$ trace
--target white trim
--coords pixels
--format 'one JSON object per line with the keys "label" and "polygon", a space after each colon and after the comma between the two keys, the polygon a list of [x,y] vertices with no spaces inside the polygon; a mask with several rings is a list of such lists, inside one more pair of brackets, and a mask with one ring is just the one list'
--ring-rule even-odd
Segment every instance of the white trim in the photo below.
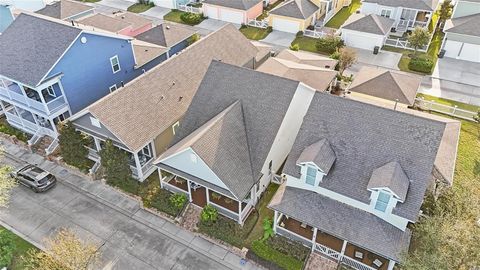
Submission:
{"label": "white trim", "polygon": [[47,89],[47,93],[51,96],[53,97],[57,97],[54,88],[53,90],[53,85],[51,85],[46,88]]}
{"label": "white trim", "polygon": [[115,84],[109,87],[110,94],[111,93],[117,90],[117,85]]}
{"label": "white trim", "polygon": [[180,127],[179,126],[179,121],[178,121],[172,125],[173,136],[174,135],[176,135],[176,128]]}
{"label": "white trim", "polygon": [[[121,71],[121,66],[120,64],[118,55],[116,55],[110,58],[110,62],[113,74],[115,74]],[[115,71],[114,65],[118,65],[118,70]],[[117,63],[115,64],[113,64],[113,63],[112,59],[113,60],[116,59]]]}

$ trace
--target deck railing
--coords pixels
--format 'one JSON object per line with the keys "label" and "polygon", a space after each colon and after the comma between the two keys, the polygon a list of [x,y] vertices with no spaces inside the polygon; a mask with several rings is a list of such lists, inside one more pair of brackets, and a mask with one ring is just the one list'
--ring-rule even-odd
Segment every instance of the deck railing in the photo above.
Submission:
{"label": "deck railing", "polygon": [[199,14],[203,13],[203,10],[201,8],[197,8],[192,6],[184,5],[179,5],[178,8],[180,10],[186,12],[194,13]]}
{"label": "deck railing", "polygon": [[314,38],[322,38],[328,35],[327,34],[327,33],[322,31],[310,30],[309,31],[308,29],[304,31],[304,36],[306,36]]}
{"label": "deck railing", "polygon": [[264,29],[268,27],[268,22],[265,20],[260,20],[262,21],[256,20],[249,20],[247,24],[250,26]]}
{"label": "deck railing", "polygon": [[[415,50],[415,48],[411,45],[409,41],[401,38],[387,38],[385,44],[386,45],[399,48],[410,50]],[[426,52],[428,49],[429,44],[420,48],[417,48],[417,51],[424,52]]]}
{"label": "deck railing", "polygon": [[376,269],[363,263],[338,252],[328,247],[318,243],[316,243],[315,246],[315,250],[321,253],[348,266],[358,270],[376,270]]}

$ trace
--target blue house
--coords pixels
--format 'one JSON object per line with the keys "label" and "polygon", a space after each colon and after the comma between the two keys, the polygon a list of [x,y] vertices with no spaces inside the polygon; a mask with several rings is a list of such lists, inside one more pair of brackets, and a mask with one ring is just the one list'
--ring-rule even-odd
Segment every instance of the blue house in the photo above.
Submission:
{"label": "blue house", "polygon": [[0,5],[0,34],[13,22],[14,18],[11,8],[11,6],[7,5]]}
{"label": "blue house", "polygon": [[7,120],[11,125],[33,135],[28,144],[34,144],[46,135],[54,139],[48,150],[55,149],[58,133],[56,124],[84,108],[167,59],[167,49],[160,46],[105,32],[96,32],[72,26],[68,23],[38,15],[20,14],[0,37],[0,104]]}

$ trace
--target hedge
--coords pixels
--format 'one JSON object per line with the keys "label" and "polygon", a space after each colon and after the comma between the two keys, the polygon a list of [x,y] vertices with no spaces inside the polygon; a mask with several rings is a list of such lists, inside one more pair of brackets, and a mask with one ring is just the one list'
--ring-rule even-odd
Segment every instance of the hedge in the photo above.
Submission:
{"label": "hedge", "polygon": [[202,14],[197,14],[188,12],[180,15],[181,20],[187,24],[191,25],[195,25],[200,23],[203,19],[203,18]]}
{"label": "hedge", "polygon": [[301,270],[303,267],[303,262],[291,256],[289,256],[275,249],[267,244],[267,241],[256,240],[252,243],[251,250],[259,257],[267,261],[272,262],[279,267],[283,269],[290,270]]}
{"label": "hedge", "polygon": [[316,49],[321,52],[331,54],[335,52],[339,49],[345,46],[344,41],[340,38],[336,36],[327,36],[323,38],[319,38],[315,45],[316,45]]}
{"label": "hedge", "polygon": [[428,58],[417,57],[411,59],[408,65],[408,67],[410,70],[424,73],[431,73],[431,72],[433,68],[434,64],[432,60]]}

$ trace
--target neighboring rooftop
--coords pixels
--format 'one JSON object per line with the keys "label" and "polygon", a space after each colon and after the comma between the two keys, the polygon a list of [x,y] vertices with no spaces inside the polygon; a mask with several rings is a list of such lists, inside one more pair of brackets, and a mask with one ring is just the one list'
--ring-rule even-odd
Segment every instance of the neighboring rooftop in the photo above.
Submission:
{"label": "neighboring rooftop", "polygon": [[99,13],[78,20],[78,23],[84,24],[90,26],[111,32],[116,33],[128,28],[131,27],[131,23],[117,19],[107,15]]}
{"label": "neighboring rooftop", "polygon": [[313,14],[319,10],[319,7],[317,6],[309,0],[289,0],[284,3],[271,10],[269,13],[271,14],[289,17],[302,19],[306,19],[313,15]]}
{"label": "neighboring rooftop", "polygon": [[[262,175],[261,171],[292,100],[298,88],[299,82],[215,61],[210,66],[183,119],[177,131],[172,144],[174,150],[167,150],[158,161],[181,150],[177,145],[185,145],[185,141],[190,141],[196,151],[200,151],[203,158],[238,199],[243,199]],[[222,125],[213,126],[211,121],[226,111],[230,107],[229,118],[223,117]],[[211,130],[207,133],[201,131],[208,125]],[[210,134],[201,138],[199,134]],[[197,141],[191,139],[197,137]]]}
{"label": "neighboring rooftop", "polygon": [[216,59],[226,63],[238,65],[244,65],[253,59],[257,53],[256,49],[232,24],[225,26],[188,47],[180,54],[167,60],[131,82],[122,88],[94,103],[86,109],[93,115],[129,148],[133,151],[137,151],[165,130],[169,128],[183,116],[186,111],[212,60]]}
{"label": "neighboring rooftop", "polygon": [[395,23],[395,20],[374,14],[366,15],[359,14],[346,22],[342,28],[345,29],[374,34],[385,35],[390,32]]}
{"label": "neighboring rooftop", "polygon": [[326,91],[336,77],[337,71],[331,69],[327,69],[314,66],[301,64],[287,60],[282,59],[277,57],[271,57],[260,66],[257,70],[263,72],[278,76],[283,77],[302,82],[314,88],[319,91]]}
{"label": "neighboring rooftop", "polygon": [[455,18],[447,21],[444,28],[445,32],[449,33],[453,33],[472,36],[480,37],[480,14],[476,14],[467,16]]}
{"label": "neighboring rooftop", "polygon": [[164,47],[159,46],[145,42],[137,40],[132,40],[134,55],[135,55],[136,65],[135,67],[138,68],[148,63],[163,54],[167,52],[168,50]]}
{"label": "neighboring rooftop", "polygon": [[135,38],[154,44],[159,45],[165,47],[171,47],[186,39],[195,34],[195,31],[185,27],[168,23],[162,23],[162,24],[154,27],[136,36]]}
{"label": "neighboring rooftop", "polygon": [[93,10],[95,8],[81,3],[77,1],[64,0],[60,0],[47,5],[42,9],[36,11],[36,13],[58,19],[67,20],[71,18]]}
{"label": "neighboring rooftop", "polygon": [[327,176],[326,174],[319,186],[367,204],[370,204],[370,193],[367,189],[373,171],[392,161],[398,162],[407,176],[411,181],[409,190],[404,203],[398,203],[392,213],[416,222],[426,189],[430,182],[433,167],[446,125],[442,122],[424,118],[405,113],[335,96],[329,94],[317,92],[311,104],[285,166],[283,172],[294,177],[300,177],[300,168],[297,164],[298,157],[309,146],[322,139],[327,139],[336,155],[335,163]]}
{"label": "neighboring rooftop", "polygon": [[71,26],[42,18],[33,15],[21,13],[0,36],[0,63],[21,63],[21,65],[17,64],[0,64],[0,75],[20,82],[32,87],[36,86],[40,83],[57,61],[76,39],[82,30]]}
{"label": "neighboring rooftop", "polygon": [[397,71],[380,68],[363,66],[359,71],[354,78],[354,79],[348,90],[354,92],[360,93],[392,101],[398,100],[398,102],[409,105],[413,104],[418,90],[422,81],[422,77],[413,74]]}
{"label": "neighboring rooftop", "polygon": [[436,10],[437,5],[438,7],[439,0],[364,0],[364,2],[372,3],[376,3],[380,5],[394,7],[398,7],[409,8],[428,11],[432,11]]}
{"label": "neighboring rooftop", "polygon": [[331,58],[307,52],[301,51],[293,51],[288,49],[284,49],[275,57],[287,60],[302,64],[314,66],[322,68],[334,69],[338,61]]}
{"label": "neighboring rooftop", "polygon": [[263,1],[261,0],[233,0],[235,1],[229,0],[204,0],[203,3],[220,6],[227,7],[235,9],[244,10],[248,10],[259,3]]}
{"label": "neighboring rooftop", "polygon": [[152,25],[152,21],[138,14],[130,12],[122,11],[124,12],[117,12],[112,16],[115,18],[121,21],[127,22],[131,25],[133,29],[138,29],[148,25]]}
{"label": "neighboring rooftop", "polygon": [[258,52],[256,58],[256,62],[259,63],[270,56],[270,55],[274,50],[272,46],[268,44],[257,41],[251,41],[252,44],[257,48]]}

